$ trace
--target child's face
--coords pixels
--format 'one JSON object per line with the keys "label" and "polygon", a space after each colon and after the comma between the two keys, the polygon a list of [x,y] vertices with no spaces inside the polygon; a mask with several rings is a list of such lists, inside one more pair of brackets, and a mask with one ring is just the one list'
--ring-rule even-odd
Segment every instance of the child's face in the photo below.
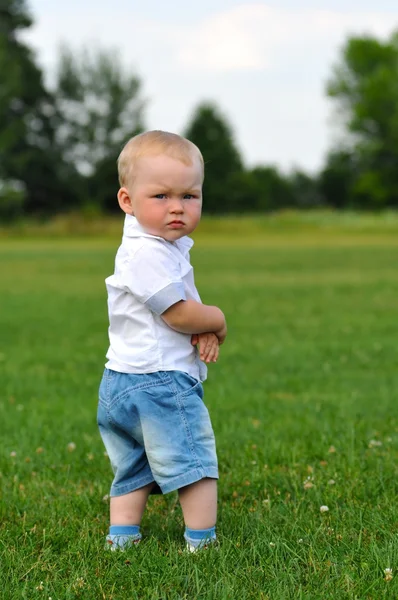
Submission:
{"label": "child's face", "polygon": [[[142,227],[149,233],[163,238],[169,241],[173,241],[191,233],[199,223],[201,215],[202,199],[202,171],[199,159],[194,159],[192,165],[187,165],[166,155],[140,157],[137,161],[134,173],[134,180],[130,186],[119,191],[119,202],[123,210],[135,216]],[[127,210],[122,206],[120,195],[123,190],[127,192],[131,206],[131,210]]]}

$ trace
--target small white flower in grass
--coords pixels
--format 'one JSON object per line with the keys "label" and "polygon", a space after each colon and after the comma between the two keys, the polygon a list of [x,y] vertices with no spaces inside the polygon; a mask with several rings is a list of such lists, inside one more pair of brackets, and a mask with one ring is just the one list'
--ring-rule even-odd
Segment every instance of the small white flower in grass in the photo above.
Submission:
{"label": "small white flower in grass", "polygon": [[103,502],[106,503],[109,501],[109,495],[104,495],[102,499]]}
{"label": "small white flower in grass", "polygon": [[36,586],[36,590],[41,591],[44,589],[43,585],[43,581],[41,581],[39,586]]}
{"label": "small white flower in grass", "polygon": [[269,546],[273,548],[274,546],[275,548],[275,543],[271,542],[270,541]]}
{"label": "small white flower in grass", "polygon": [[391,581],[393,577],[393,572],[391,568],[384,569],[385,578],[384,576],[385,581]]}
{"label": "small white flower in grass", "polygon": [[329,485],[335,485],[336,482],[334,481],[336,480],[330,479],[328,482]]}
{"label": "small white flower in grass", "polygon": [[329,510],[328,506],[324,505],[323,504],[320,508],[320,512],[323,513],[325,513],[329,511]]}
{"label": "small white flower in grass", "polygon": [[76,444],[74,442],[70,442],[69,444],[68,442],[67,449],[69,452],[73,452],[76,448]]}
{"label": "small white flower in grass", "polygon": [[82,577],[78,577],[76,581],[72,586],[75,591],[84,587],[85,587],[86,583],[84,579]]}
{"label": "small white flower in grass", "polygon": [[303,485],[304,489],[310,489],[315,486],[314,485],[311,480],[313,478],[309,477],[304,481]]}
{"label": "small white flower in grass", "polygon": [[16,457],[17,455],[16,451],[13,451],[10,453],[10,457]]}
{"label": "small white flower in grass", "polygon": [[298,541],[298,543],[301,543],[299,544],[303,543],[303,539],[301,537]]}
{"label": "small white flower in grass", "polygon": [[369,441],[368,447],[371,448],[378,447],[382,446],[382,442],[379,440],[375,440],[373,439]]}

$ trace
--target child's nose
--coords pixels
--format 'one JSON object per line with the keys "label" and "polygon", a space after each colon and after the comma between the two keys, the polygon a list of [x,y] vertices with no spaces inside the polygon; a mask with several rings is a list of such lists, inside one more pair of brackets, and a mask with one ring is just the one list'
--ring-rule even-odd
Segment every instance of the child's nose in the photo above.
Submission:
{"label": "child's nose", "polygon": [[181,199],[175,198],[173,198],[171,204],[171,212],[183,212],[183,204]]}

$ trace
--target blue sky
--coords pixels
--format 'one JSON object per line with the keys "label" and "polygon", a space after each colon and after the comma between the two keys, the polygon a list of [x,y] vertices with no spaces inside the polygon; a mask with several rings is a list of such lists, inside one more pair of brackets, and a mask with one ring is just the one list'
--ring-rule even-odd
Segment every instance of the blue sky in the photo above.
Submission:
{"label": "blue sky", "polygon": [[236,142],[248,166],[273,163],[286,171],[296,167],[313,172],[321,166],[328,148],[338,143],[338,130],[333,106],[325,94],[325,84],[347,36],[371,33],[383,39],[398,27],[398,4],[396,0],[361,0],[271,0],[263,2],[245,2],[241,0],[203,0],[193,3],[182,0],[149,0],[145,2],[134,0],[70,0],[66,3],[57,3],[52,0],[30,0],[29,5],[36,24],[26,36],[49,80],[54,70],[58,47],[63,42],[76,49],[93,46],[119,49],[124,64],[138,74],[142,81],[142,93],[147,98],[146,121],[147,128],[159,128],[182,133],[195,107],[203,100],[214,101],[222,110],[233,127]]}

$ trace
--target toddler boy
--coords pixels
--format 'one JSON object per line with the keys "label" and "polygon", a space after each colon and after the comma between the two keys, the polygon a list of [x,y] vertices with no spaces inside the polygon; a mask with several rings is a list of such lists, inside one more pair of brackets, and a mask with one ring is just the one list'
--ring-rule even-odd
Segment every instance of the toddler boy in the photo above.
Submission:
{"label": "toddler boy", "polygon": [[207,408],[204,404],[202,383],[206,378],[206,363],[215,362],[227,333],[225,317],[219,307],[202,304],[195,286],[189,251],[193,244],[188,236],[197,226],[201,217],[204,165],[201,153],[193,143],[175,134],[159,131],[150,131],[134,137],[126,144],[118,159],[120,189],[118,195],[119,205],[126,214],[122,242],[116,256],[114,274],[106,279],[108,298],[110,344],[99,394],[98,424],[114,473],[110,494],[110,528],[107,540],[112,550],[124,548],[141,540],[140,524],[149,493],[178,491],[186,528],[184,536],[189,550],[194,551],[214,541],[217,510],[217,488],[218,470],[214,436]]}

